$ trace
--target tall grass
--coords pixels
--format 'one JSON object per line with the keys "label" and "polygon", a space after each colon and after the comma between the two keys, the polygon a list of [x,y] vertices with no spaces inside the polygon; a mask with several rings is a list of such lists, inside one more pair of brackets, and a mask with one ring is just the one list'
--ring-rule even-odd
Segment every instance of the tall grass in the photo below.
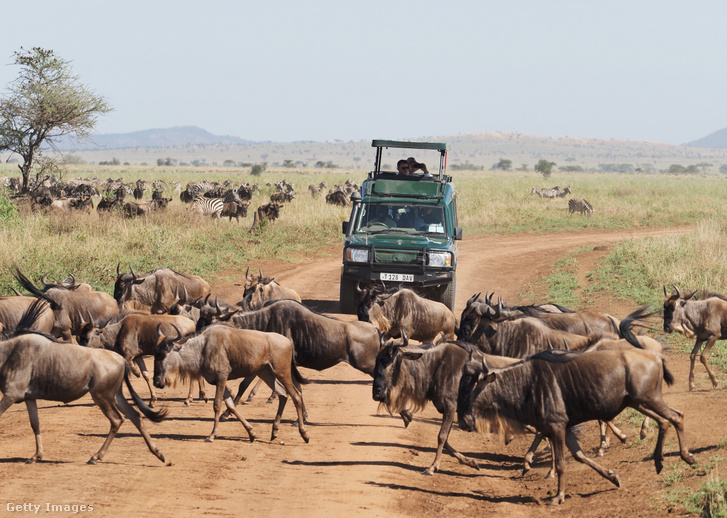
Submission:
{"label": "tall grass", "polygon": [[[123,178],[129,184],[139,178],[182,182],[205,180],[258,183],[261,189],[251,203],[250,212],[269,200],[273,182],[285,179],[296,184],[297,199],[283,207],[280,218],[256,234],[250,233],[251,216],[239,223],[192,217],[176,196],[166,212],[129,220],[115,215],[100,214],[61,216],[30,211],[28,207],[16,207],[0,195],[0,290],[8,294],[7,286],[14,283],[11,268],[18,266],[34,280],[49,272],[49,279],[62,278],[69,272],[101,289],[111,290],[119,262],[125,270],[130,263],[139,272],[163,265],[207,277],[228,271],[238,271],[259,260],[273,257],[295,261],[342,244],[341,221],[348,219],[350,209],[327,205],[323,198],[311,198],[306,186],[324,181],[330,187],[348,180],[363,182],[365,171],[341,170],[268,170],[258,177],[229,168],[181,168],[113,166],[77,166],[68,170],[67,177]],[[459,221],[466,236],[478,233],[536,232],[680,225],[706,219],[717,222],[727,218],[727,182],[717,177],[679,177],[612,174],[556,174],[547,182],[534,173],[508,172],[459,171],[454,173],[458,196]],[[611,280],[631,270],[630,277],[647,279],[644,289],[652,291],[663,283],[695,286],[710,285],[715,289],[727,284],[721,264],[723,245],[715,244],[709,254],[698,253],[705,266],[695,267],[695,284],[686,276],[687,267],[669,269],[671,264],[682,265],[695,244],[681,241],[649,245],[660,250],[643,250],[643,259],[629,262],[635,251],[617,248],[612,264]],[[567,213],[567,198],[548,200],[530,195],[531,186],[570,186],[574,196],[587,198],[597,210],[592,219]],[[604,286],[612,284],[607,271],[603,277]],[[6,166],[0,168],[0,174],[13,172]]]}
{"label": "tall grass", "polygon": [[663,300],[663,289],[665,285],[670,292],[674,284],[683,291],[702,289],[727,293],[727,222],[723,219],[711,219],[697,224],[694,231],[681,235],[654,237],[623,241],[614,245],[612,251],[598,272],[598,277],[602,286],[624,298],[633,300],[640,304],[654,303],[659,305]]}

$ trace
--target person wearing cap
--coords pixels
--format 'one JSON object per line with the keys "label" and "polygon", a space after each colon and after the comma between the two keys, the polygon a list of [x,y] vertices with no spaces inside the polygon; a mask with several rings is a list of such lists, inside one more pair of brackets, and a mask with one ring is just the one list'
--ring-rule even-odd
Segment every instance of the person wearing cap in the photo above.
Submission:
{"label": "person wearing cap", "polygon": [[420,170],[423,172],[423,176],[428,177],[432,176],[427,169],[426,164],[417,162],[414,157],[408,157],[407,161],[409,168],[409,174],[413,176],[416,171]]}

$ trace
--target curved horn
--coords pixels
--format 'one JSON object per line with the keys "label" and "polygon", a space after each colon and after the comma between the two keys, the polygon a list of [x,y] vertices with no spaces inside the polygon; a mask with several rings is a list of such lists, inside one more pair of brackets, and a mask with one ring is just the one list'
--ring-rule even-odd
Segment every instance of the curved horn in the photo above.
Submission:
{"label": "curved horn", "polygon": [[401,334],[403,341],[403,345],[404,347],[408,346],[409,340],[405,330],[403,329],[401,330]]}
{"label": "curved horn", "polygon": [[74,275],[70,272],[68,274],[72,282],[72,285],[75,285],[76,283],[76,279]]}
{"label": "curved horn", "polygon": [[215,297],[214,306],[217,312],[217,315],[221,315],[222,313],[222,309],[219,304],[218,296]]}
{"label": "curved horn", "polygon": [[89,319],[89,322],[92,327],[96,327],[94,321],[93,317],[89,310],[87,310],[88,315]]}
{"label": "curved horn", "polygon": [[676,285],[673,285],[676,295],[677,293],[678,298],[681,298],[682,296],[680,291]]}
{"label": "curved horn", "polygon": [[16,295],[17,296],[22,296],[22,294],[15,288],[11,286],[10,288]]}
{"label": "curved horn", "polygon": [[189,298],[188,291],[186,285],[183,286],[183,291],[184,297],[183,299],[185,303],[189,300]]}
{"label": "curved horn", "polygon": [[120,269],[120,263],[121,262],[117,263],[117,270],[116,268],[117,273],[117,277],[120,276],[121,276]]}
{"label": "curved horn", "polygon": [[130,271],[134,279],[137,279],[137,276],[133,269],[133,267],[129,263]]}
{"label": "curved horn", "polygon": [[357,293],[361,294],[363,291],[360,286],[361,283],[361,279],[359,279],[356,283],[355,287],[357,292]]}

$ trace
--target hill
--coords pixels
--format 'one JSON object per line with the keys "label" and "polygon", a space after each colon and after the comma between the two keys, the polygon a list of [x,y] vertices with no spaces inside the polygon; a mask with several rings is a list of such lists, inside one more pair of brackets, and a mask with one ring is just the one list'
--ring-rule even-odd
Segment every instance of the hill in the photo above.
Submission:
{"label": "hill", "polygon": [[121,134],[98,134],[93,136],[92,140],[79,143],[71,139],[61,142],[58,146],[60,150],[69,152],[84,151],[95,151],[101,149],[111,150],[135,148],[160,148],[182,146],[199,146],[223,144],[245,145],[255,143],[237,137],[213,135],[205,130],[195,126],[184,126],[161,129],[153,129]]}
{"label": "hill", "polygon": [[724,128],[708,135],[702,138],[685,144],[685,146],[705,148],[712,148],[727,149],[727,128]]}
{"label": "hill", "polygon": [[[453,136],[433,136],[417,138],[412,140],[447,142],[449,150],[448,163],[450,169],[468,165],[489,169],[501,159],[510,159],[514,170],[526,167],[530,171],[540,159],[555,162],[559,168],[570,166],[596,171],[633,170],[653,171],[666,170],[673,164],[683,165],[712,164],[710,171],[714,172],[727,163],[727,149],[702,148],[650,142],[559,137],[553,138],[523,135],[516,133],[481,133]],[[354,169],[369,169],[374,157],[371,141],[299,142],[252,142],[225,136],[213,142],[206,141],[214,136],[198,128],[173,128],[169,130],[152,130],[126,135],[126,140],[119,138],[116,142],[135,142],[123,148],[112,148],[110,138],[105,149],[71,151],[72,154],[89,163],[117,160],[132,165],[156,165],[160,159],[178,165],[245,165],[265,162],[274,167],[285,163],[290,166],[302,168],[325,164]],[[145,135],[146,140],[133,139],[127,135]],[[186,136],[187,140],[172,140],[175,135]],[[386,135],[375,135],[371,138],[386,138]],[[189,141],[196,135],[200,140],[196,142]],[[160,143],[154,147],[149,146],[151,141]],[[99,143],[101,135],[94,140]]]}

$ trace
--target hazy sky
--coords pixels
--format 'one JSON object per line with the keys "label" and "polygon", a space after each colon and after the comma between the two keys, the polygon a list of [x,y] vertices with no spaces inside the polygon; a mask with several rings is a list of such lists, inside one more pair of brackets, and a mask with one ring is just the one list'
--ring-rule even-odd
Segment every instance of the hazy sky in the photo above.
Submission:
{"label": "hazy sky", "polygon": [[727,127],[727,1],[632,0],[464,1],[333,0],[173,1],[24,0],[3,3],[0,48],[0,93],[20,72],[13,62],[13,51],[41,46],[70,61],[81,82],[106,98],[115,109],[97,123],[97,133],[120,133],[194,124],[212,133],[262,141],[402,139],[499,131],[549,137],[566,136],[654,141],[681,144]]}

